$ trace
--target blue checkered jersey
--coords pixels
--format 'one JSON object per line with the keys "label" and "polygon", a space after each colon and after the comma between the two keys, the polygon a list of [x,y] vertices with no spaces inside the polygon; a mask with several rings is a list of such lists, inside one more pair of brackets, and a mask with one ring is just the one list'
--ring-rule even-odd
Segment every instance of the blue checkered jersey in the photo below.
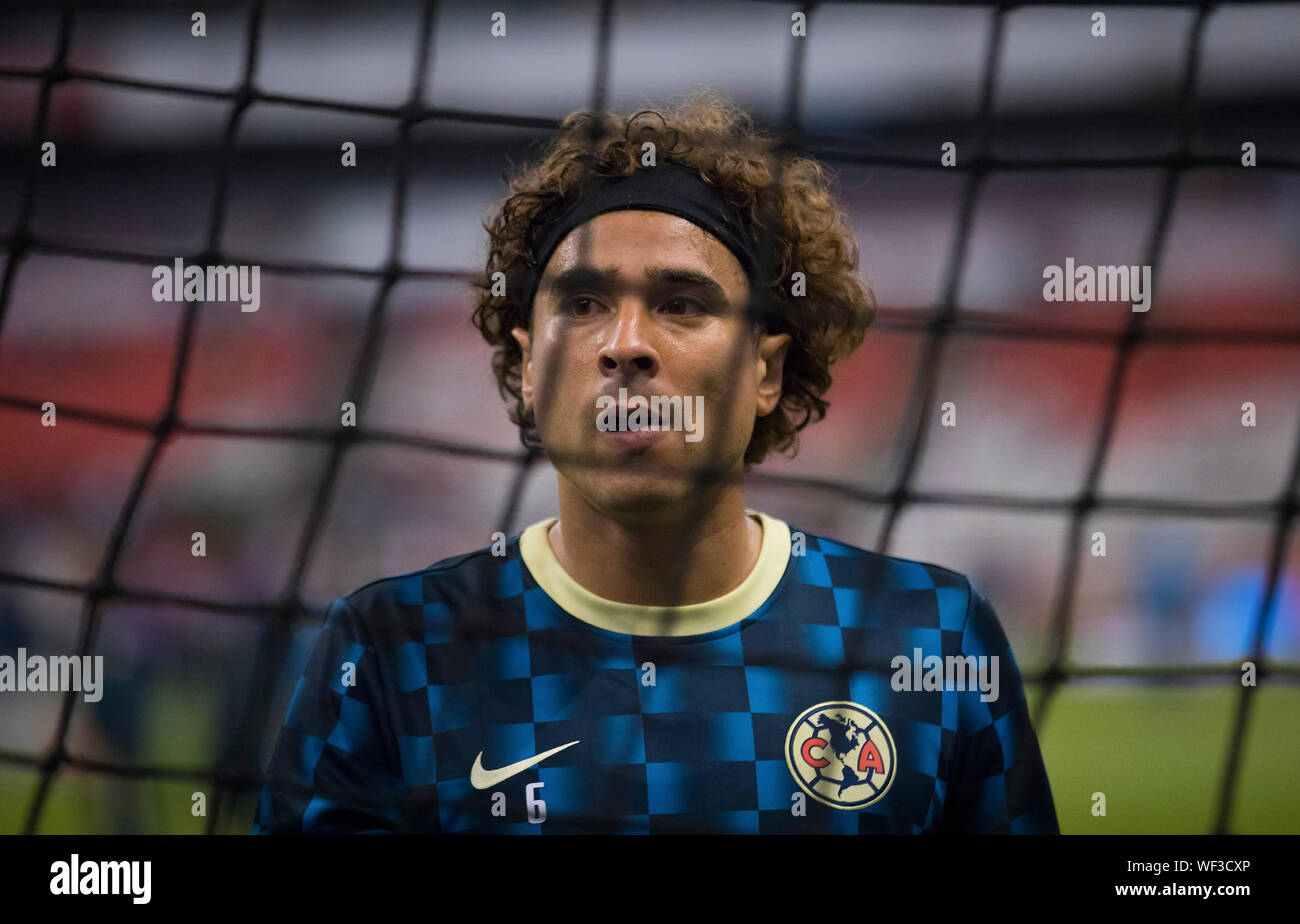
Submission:
{"label": "blue checkered jersey", "polygon": [[993,608],[963,575],[941,567],[882,555],[795,530],[776,518],[750,510],[764,531],[758,564],[740,588],[707,603],[662,610],[604,600],[577,584],[559,566],[545,536],[555,518],[534,525],[500,546],[445,560],[423,570],[373,582],[333,602],[285,717],[256,813],[253,833],[413,832],[430,833],[744,833],[748,834],[1059,833],[1052,796],[1015,661]]}

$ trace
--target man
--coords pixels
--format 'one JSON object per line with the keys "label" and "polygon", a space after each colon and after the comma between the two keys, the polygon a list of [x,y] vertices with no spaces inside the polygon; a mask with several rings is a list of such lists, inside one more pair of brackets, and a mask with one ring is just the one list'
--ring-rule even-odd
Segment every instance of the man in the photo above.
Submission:
{"label": "man", "polygon": [[335,601],[289,709],[253,828],[256,832],[733,833],[1058,832],[1053,803],[1015,663],[992,607],[961,574],[812,536],[745,506],[742,473],[825,413],[830,364],[859,345],[874,311],[871,293],[855,275],[858,248],[816,162],[783,152],[730,103],[707,93],[668,113],[570,116],[541,161],[518,171],[496,220],[474,322],[495,350],[494,370],[525,445],[543,448],[558,472],[559,514],[495,546],[373,583]]}

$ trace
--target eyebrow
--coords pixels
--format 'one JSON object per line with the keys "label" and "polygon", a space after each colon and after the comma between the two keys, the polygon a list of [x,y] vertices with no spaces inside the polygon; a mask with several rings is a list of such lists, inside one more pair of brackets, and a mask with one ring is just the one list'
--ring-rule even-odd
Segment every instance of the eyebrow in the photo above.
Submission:
{"label": "eyebrow", "polygon": [[[617,268],[574,267],[555,276],[548,289],[550,296],[563,296],[582,289],[615,289],[628,286]],[[653,266],[645,268],[645,275],[653,286],[662,287],[672,285],[693,288],[724,305],[730,302],[723,288],[712,277],[698,271],[682,268]]]}

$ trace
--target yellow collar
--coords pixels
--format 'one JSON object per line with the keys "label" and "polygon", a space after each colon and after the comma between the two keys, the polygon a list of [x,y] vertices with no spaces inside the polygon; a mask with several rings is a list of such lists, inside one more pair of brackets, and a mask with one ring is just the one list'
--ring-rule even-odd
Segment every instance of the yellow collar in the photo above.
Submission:
{"label": "yellow collar", "polygon": [[762,540],[759,555],[754,568],[741,584],[726,594],[705,602],[677,607],[663,607],[623,603],[597,596],[580,585],[563,569],[550,546],[547,534],[559,518],[553,517],[532,524],[521,533],[519,543],[521,558],[540,588],[564,610],[584,622],[611,632],[643,636],[684,636],[708,633],[733,625],[753,613],[775,590],[786,570],[791,548],[789,527],[785,522],[757,511],[747,509],[746,513],[762,526]]}

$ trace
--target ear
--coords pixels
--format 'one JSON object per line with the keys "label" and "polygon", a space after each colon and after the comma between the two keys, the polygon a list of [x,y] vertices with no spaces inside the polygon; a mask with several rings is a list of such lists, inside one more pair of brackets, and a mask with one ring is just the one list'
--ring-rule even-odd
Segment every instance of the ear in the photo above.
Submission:
{"label": "ear", "polygon": [[531,359],[531,336],[528,331],[520,327],[516,327],[511,330],[511,335],[520,346],[522,356],[521,369],[521,391],[526,411],[531,409],[533,398],[533,389]]}
{"label": "ear", "polygon": [[756,414],[760,417],[766,416],[774,411],[780,401],[782,390],[784,363],[791,337],[788,333],[763,336],[759,341],[757,364],[758,381]]}

